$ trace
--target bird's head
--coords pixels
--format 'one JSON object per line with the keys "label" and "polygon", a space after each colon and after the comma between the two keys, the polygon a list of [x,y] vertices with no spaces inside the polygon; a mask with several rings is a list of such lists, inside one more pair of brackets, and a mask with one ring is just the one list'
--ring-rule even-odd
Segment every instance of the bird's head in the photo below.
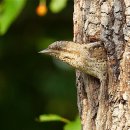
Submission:
{"label": "bird's head", "polygon": [[90,75],[99,78],[101,78],[101,73],[107,72],[106,71],[106,62],[107,58],[106,56],[106,52],[104,48],[101,44],[100,42],[95,42],[88,44],[81,44],[73,42],[67,41],[58,41],[53,43],[48,47],[48,48],[40,52],[41,53],[47,54],[57,58],[58,59],[66,63],[67,63],[73,67],[81,71],[85,72]]}
{"label": "bird's head", "polygon": [[73,67],[79,69],[82,65],[84,60],[83,60],[86,53],[86,50],[85,50],[83,45],[77,43],[65,41],[59,41],[55,42],[48,46],[48,48],[40,52],[41,53],[47,54],[57,58],[58,59],[62,61],[67,63]]}

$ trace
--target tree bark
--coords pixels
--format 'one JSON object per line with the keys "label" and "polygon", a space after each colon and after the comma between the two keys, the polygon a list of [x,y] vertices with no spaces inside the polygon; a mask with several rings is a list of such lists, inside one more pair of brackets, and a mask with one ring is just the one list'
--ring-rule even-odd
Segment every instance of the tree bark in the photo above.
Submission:
{"label": "tree bark", "polygon": [[78,107],[81,120],[82,128],[84,130],[130,130],[130,0],[74,0],[74,12],[73,16],[74,26],[74,41],[79,43],[84,44],[90,43],[95,41],[99,41],[104,44],[107,52],[108,75],[108,79],[103,88],[100,84],[100,81],[97,79],[84,73],[77,70],[76,73],[76,79],[78,102]]}

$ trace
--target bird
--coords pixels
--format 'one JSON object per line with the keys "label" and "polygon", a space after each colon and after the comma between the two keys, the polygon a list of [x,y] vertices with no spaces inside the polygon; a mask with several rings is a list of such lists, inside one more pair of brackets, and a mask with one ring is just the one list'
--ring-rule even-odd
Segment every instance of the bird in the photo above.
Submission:
{"label": "bird", "polygon": [[48,46],[49,47],[39,52],[40,53],[49,55],[54,57],[70,65],[74,68],[83,72],[96,78],[97,78],[102,81],[105,79],[106,79],[107,71],[107,54],[105,49],[103,45],[99,42],[94,42],[86,44],[82,44],[71,41],[57,41],[55,42]]}

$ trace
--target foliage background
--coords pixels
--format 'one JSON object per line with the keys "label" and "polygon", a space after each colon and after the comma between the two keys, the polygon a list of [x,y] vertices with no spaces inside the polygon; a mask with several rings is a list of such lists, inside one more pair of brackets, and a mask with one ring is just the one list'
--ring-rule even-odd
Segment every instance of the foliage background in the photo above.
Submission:
{"label": "foliage background", "polygon": [[39,54],[38,52],[47,47],[48,45],[57,40],[72,40],[73,36],[73,25],[72,21],[73,9],[73,1],[68,0],[67,5],[61,12],[55,14],[50,11],[44,17],[40,17],[36,15],[35,10],[39,3],[39,0],[28,0],[25,6],[20,14],[10,27],[6,34],[0,36],[0,130],[62,130],[65,123],[59,122],[54,122],[40,123],[35,120],[38,116],[42,114],[56,114],[66,118],[72,121],[77,115],[76,95],[75,80],[75,76],[74,72],[71,68],[64,64],[56,60],[51,57]]}

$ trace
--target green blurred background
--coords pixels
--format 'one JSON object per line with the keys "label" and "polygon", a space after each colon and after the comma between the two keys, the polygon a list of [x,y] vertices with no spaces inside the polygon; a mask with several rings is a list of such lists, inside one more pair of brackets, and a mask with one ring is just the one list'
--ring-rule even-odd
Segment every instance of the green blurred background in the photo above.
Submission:
{"label": "green blurred background", "polygon": [[[64,123],[60,122],[54,122],[40,123],[35,120],[42,114],[56,114],[71,120],[75,119],[78,113],[76,100],[75,75],[74,70],[68,66],[48,56],[37,53],[42,50],[48,46],[48,45],[57,40],[73,40],[73,0],[68,0],[67,5],[63,10],[57,13],[53,13],[49,9],[47,13],[43,18],[38,16],[35,11],[39,3],[39,0],[27,0],[25,5],[21,12],[5,34],[0,36],[0,130],[63,130]],[[48,5],[50,1],[47,1],[47,7]]]}

